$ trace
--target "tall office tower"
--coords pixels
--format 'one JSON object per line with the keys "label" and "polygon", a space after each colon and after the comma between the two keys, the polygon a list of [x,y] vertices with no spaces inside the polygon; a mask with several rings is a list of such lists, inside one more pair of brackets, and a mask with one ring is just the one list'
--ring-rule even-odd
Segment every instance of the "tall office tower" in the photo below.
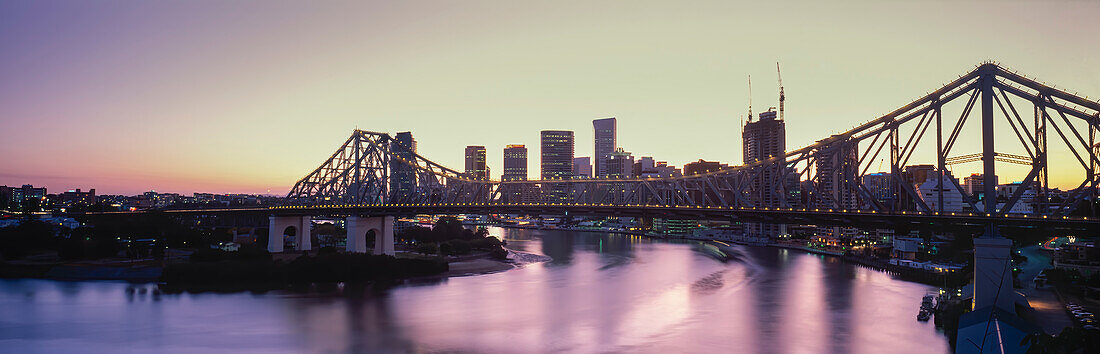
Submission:
{"label": "tall office tower", "polygon": [[617,127],[617,123],[616,118],[609,118],[593,120],[594,134],[594,153],[593,157],[595,164],[594,172],[597,177],[604,177],[608,175],[607,168],[607,162],[617,146],[617,137],[616,133]]}
{"label": "tall office tower", "polygon": [[[863,175],[861,182],[867,189],[871,197],[888,208],[894,204],[894,197],[892,193],[892,182],[890,173],[882,172]],[[865,205],[873,204],[868,201]]]}
{"label": "tall office tower", "polygon": [[593,170],[590,161],[590,157],[575,157],[573,160],[573,175],[578,178],[592,178],[592,174]]}
{"label": "tall office tower", "polygon": [[[504,170],[501,181],[522,181],[527,180],[527,148],[523,145],[507,145],[503,151],[504,160],[503,161]],[[501,193],[505,201],[513,203],[528,202],[532,201],[530,196],[533,191],[529,184],[501,184],[502,189]]]}
{"label": "tall office tower", "polygon": [[486,163],[486,151],[484,146],[467,146],[465,150],[465,173],[469,174],[478,179],[488,179],[488,169]]}
{"label": "tall office tower", "polygon": [[[858,145],[853,141],[841,140],[819,147],[815,154],[817,175],[816,193],[814,200],[814,207],[825,209],[856,209],[859,205],[859,196],[855,181],[858,177],[859,168]],[[818,227],[818,235],[827,239],[828,245],[850,245],[850,238],[857,234],[857,230],[852,228],[832,227]]]}
{"label": "tall office tower", "polygon": [[[415,167],[396,159],[391,159],[390,164],[390,190],[391,202],[403,201],[416,192],[417,184],[417,179]],[[408,161],[413,161],[415,158],[416,148],[416,141],[412,136],[411,132],[398,132],[390,142],[390,149],[393,156]]]}
{"label": "tall office tower", "polygon": [[[753,121],[751,115],[743,128],[743,163],[748,164],[777,157],[782,157],[786,155],[785,132],[785,122],[777,117],[775,110],[769,110],[759,114],[759,120]],[[783,205],[783,201],[770,188],[770,181],[774,181],[781,171],[777,169],[766,169],[750,181],[750,189],[752,198],[760,207],[779,207]],[[745,233],[754,237],[774,237],[779,235],[786,234],[786,225],[780,225],[756,223],[745,223]],[[790,181],[784,178],[784,189],[788,192],[783,196],[789,202],[793,202],[792,191],[798,191],[797,181]]]}
{"label": "tall office tower", "polygon": [[[540,135],[540,157],[541,179],[547,180],[570,179],[573,174],[574,140],[574,131],[543,130]],[[542,186],[543,200],[557,202],[569,201],[571,189],[566,183],[554,183]]]}
{"label": "tall office tower", "polygon": [[504,169],[502,177],[503,181],[527,180],[527,156],[528,152],[525,145],[507,145],[504,150]]}

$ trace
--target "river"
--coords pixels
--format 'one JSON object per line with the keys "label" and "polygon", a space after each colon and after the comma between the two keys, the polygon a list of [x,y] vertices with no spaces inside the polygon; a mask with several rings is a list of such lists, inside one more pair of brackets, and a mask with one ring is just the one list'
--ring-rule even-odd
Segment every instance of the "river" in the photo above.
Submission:
{"label": "river", "polygon": [[452,278],[374,292],[313,293],[154,294],[155,285],[118,282],[64,282],[45,280],[0,280],[0,351],[16,353],[57,352],[157,352],[180,353],[253,352],[711,352],[766,353],[948,353],[947,338],[930,323],[915,320],[922,296],[937,289],[926,285],[898,280],[884,273],[843,262],[835,258],[767,247],[738,246],[732,261],[720,262],[696,242],[667,241],[605,233],[503,229],[493,229],[490,233],[503,236],[512,250],[549,256],[553,260],[493,274]]}

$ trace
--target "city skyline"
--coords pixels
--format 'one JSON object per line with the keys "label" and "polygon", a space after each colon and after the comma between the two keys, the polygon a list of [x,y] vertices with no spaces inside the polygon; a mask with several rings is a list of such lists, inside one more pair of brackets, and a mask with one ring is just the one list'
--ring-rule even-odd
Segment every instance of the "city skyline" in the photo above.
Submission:
{"label": "city skyline", "polygon": [[[11,133],[0,143],[6,157],[0,169],[0,185],[32,184],[58,190],[95,188],[103,194],[136,194],[144,191],[282,194],[320,162],[352,128],[386,132],[413,131],[421,154],[454,169],[462,163],[453,151],[468,145],[486,145],[489,169],[503,172],[501,149],[510,143],[537,147],[539,130],[559,129],[576,131],[576,157],[591,156],[591,119],[618,117],[618,145],[638,156],[651,156],[677,166],[700,159],[738,165],[742,152],[738,137],[748,104],[747,75],[757,76],[753,98],[756,113],[778,104],[774,62],[783,62],[789,151],[888,112],[990,58],[1021,73],[1085,95],[1100,93],[1100,71],[1086,59],[1100,49],[1077,46],[1096,32],[1096,3],[1069,3],[1056,7],[1014,2],[992,10],[985,3],[939,4],[946,11],[937,20],[899,19],[888,14],[924,9],[922,4],[767,5],[750,9],[738,4],[696,4],[686,13],[669,4],[645,4],[628,11],[614,4],[515,7],[471,4],[462,8],[416,4],[333,4],[308,10],[291,3],[259,7],[247,3],[203,5],[181,3],[84,5],[75,3],[0,3],[0,50],[8,54],[0,62],[0,129]],[[749,36],[775,24],[781,11],[783,21],[805,25]],[[1064,188],[1071,172],[1052,170],[1051,185]],[[1052,151],[1052,166],[1072,166],[1070,156]],[[938,55],[906,57],[897,55],[915,46]],[[1003,29],[1002,17],[1027,18],[1028,22]],[[428,13],[430,25],[401,21]],[[841,52],[829,48],[870,48],[866,51]],[[531,158],[528,171],[536,173],[539,160]],[[442,130],[441,122],[465,122]],[[965,170],[954,174],[959,178],[978,171]],[[653,24],[637,29],[637,20]],[[832,88],[844,82],[846,93]],[[1020,178],[1006,175],[1002,184]]]}

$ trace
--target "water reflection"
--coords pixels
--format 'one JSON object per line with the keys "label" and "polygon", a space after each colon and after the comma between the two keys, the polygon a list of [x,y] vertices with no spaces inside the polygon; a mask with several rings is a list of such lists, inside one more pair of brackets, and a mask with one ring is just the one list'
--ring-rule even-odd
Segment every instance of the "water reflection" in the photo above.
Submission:
{"label": "water reflection", "polygon": [[496,229],[512,249],[554,257],[552,262],[532,264],[507,272],[426,282],[381,291],[369,288],[344,288],[339,293],[195,294],[162,295],[154,293],[155,286],[107,282],[59,282],[35,280],[0,280],[0,346],[13,352],[115,352],[119,351],[196,352],[302,352],[474,351],[483,352],[579,351],[709,352],[718,350],[758,353],[821,352],[877,353],[888,347],[893,352],[947,352],[946,339],[929,323],[916,322],[914,315],[921,297],[931,287],[892,279],[889,275],[847,264],[836,259],[772,248],[742,247],[727,264],[717,261],[691,242],[671,242],[602,233]]}

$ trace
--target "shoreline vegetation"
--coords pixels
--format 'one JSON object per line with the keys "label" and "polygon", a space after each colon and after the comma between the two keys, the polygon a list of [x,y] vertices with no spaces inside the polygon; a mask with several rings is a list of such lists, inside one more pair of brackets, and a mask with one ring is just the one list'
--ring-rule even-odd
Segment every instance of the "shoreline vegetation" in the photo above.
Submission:
{"label": "shoreline vegetation", "polygon": [[[456,218],[443,217],[432,229],[416,226],[397,234],[399,257],[341,253],[330,247],[324,247],[314,252],[271,254],[259,248],[246,246],[235,252],[199,248],[189,255],[177,249],[168,250],[152,257],[134,260],[36,260],[32,257],[16,261],[0,261],[0,278],[37,278],[61,280],[123,280],[131,282],[160,282],[170,288],[199,291],[239,288],[266,289],[283,289],[309,284],[360,282],[395,284],[408,280],[442,279],[448,277],[486,274],[509,270],[517,267],[517,263],[509,259],[509,253],[520,253],[505,249],[503,242],[480,227],[476,231],[465,228]],[[780,244],[757,244],[745,242],[725,241],[738,244],[783,248],[836,257],[848,262],[901,276],[905,280],[943,286],[943,278],[909,274],[866,260],[804,247],[797,247]],[[568,231],[606,232],[666,239],[682,239],[718,243],[723,240],[660,236],[631,232],[522,227],[497,225],[505,228]],[[150,247],[153,252],[145,251],[150,257],[159,247]]]}
{"label": "shoreline vegetation", "polygon": [[331,249],[320,251],[315,255],[304,254],[288,262],[277,261],[267,252],[230,252],[215,250],[196,252],[188,262],[166,265],[160,280],[168,292],[183,291],[193,292],[216,291],[275,290],[306,287],[316,285],[347,283],[380,284],[397,284],[400,280],[441,274],[448,271],[448,263],[442,258],[429,259],[401,258],[385,255],[338,253]]}

